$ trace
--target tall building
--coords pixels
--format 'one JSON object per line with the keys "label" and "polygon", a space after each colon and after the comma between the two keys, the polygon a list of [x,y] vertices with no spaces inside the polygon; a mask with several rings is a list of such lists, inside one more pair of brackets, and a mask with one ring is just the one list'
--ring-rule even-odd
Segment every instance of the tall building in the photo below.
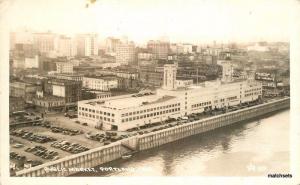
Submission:
{"label": "tall building", "polygon": [[79,34],[76,36],[77,54],[79,56],[97,56],[98,54],[98,47],[97,34]]}
{"label": "tall building", "polygon": [[55,42],[56,34],[49,32],[47,33],[34,33],[33,36],[33,42],[34,48],[42,54],[49,54],[50,52],[54,52],[55,46]]}
{"label": "tall building", "polygon": [[122,64],[126,65],[131,64],[136,62],[136,59],[135,46],[133,42],[128,42],[130,43],[118,43],[116,47],[116,62]]}
{"label": "tall building", "polygon": [[57,54],[57,56],[75,56],[77,53],[77,48],[75,40],[70,37],[69,37],[62,35],[55,39],[55,51]]}
{"label": "tall building", "polygon": [[166,60],[168,59],[168,55],[170,46],[170,43],[169,42],[155,41],[152,40],[147,43],[147,47],[153,54],[155,59],[162,59]]}
{"label": "tall building", "polygon": [[121,41],[120,40],[112,37],[108,37],[106,40],[106,44],[105,49],[106,53],[115,53],[116,51],[117,44]]}

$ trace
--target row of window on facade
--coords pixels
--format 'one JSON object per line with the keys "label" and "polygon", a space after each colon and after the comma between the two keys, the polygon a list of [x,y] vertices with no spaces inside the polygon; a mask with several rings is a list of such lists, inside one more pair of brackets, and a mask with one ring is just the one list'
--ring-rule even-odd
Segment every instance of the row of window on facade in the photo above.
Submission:
{"label": "row of window on facade", "polygon": [[204,102],[192,105],[192,108],[198,107],[202,106],[211,105],[211,101],[207,101],[209,102]]}
{"label": "row of window on facade", "polygon": [[111,121],[112,122],[116,121],[114,119],[100,116],[98,115],[90,114],[82,112],[79,112],[79,115],[85,117],[93,118],[96,119],[94,118],[98,119],[110,122]]}
{"label": "row of window on facade", "polygon": [[262,89],[260,88],[256,88],[254,89],[246,90],[245,93],[247,93],[255,91],[260,91]]}
{"label": "row of window on facade", "polygon": [[255,93],[251,93],[245,94],[245,97],[256,95],[260,95],[262,93],[258,92],[253,92]]}
{"label": "row of window on facade", "polygon": [[50,107],[55,106],[64,105],[64,102],[43,102],[39,101],[38,103],[37,101],[37,105],[43,106],[46,107],[46,106]]}
{"label": "row of window on facade", "polygon": [[137,120],[146,118],[151,117],[152,117],[164,114],[171,113],[175,112],[180,111],[180,108],[173,108],[175,109],[163,110],[165,111],[156,112],[148,114],[146,114],[138,116],[131,117],[122,119],[122,123],[125,122],[127,122]]}
{"label": "row of window on facade", "polygon": [[141,114],[146,112],[157,111],[155,110],[160,110],[173,107],[180,106],[180,103],[175,103],[177,104],[172,104],[164,106],[157,107],[143,110],[131,112],[122,114],[121,117],[132,116],[130,115]]}
{"label": "row of window on facade", "polygon": [[86,111],[94,113],[101,114],[114,117],[115,115],[115,114],[107,112],[101,111],[96,110],[98,111],[93,110],[95,109],[90,109],[82,107],[79,107],[79,110]]}

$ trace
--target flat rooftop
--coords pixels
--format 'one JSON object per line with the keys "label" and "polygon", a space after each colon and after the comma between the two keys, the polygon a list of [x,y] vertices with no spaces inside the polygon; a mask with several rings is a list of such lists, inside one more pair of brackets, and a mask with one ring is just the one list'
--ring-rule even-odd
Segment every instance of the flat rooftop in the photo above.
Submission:
{"label": "flat rooftop", "polygon": [[171,96],[165,95],[166,96],[151,95],[147,95],[145,96],[138,97],[126,96],[114,97],[104,101],[105,100],[100,100],[96,99],[84,102],[85,104],[89,104],[95,106],[100,106],[113,109],[120,109],[118,110],[125,109],[135,107],[139,107],[145,105],[160,103],[169,101],[170,100],[176,98],[175,96]]}
{"label": "flat rooftop", "polygon": [[118,79],[118,77],[113,75],[104,75],[102,76],[83,76],[86,78],[100,79],[107,80],[114,80]]}

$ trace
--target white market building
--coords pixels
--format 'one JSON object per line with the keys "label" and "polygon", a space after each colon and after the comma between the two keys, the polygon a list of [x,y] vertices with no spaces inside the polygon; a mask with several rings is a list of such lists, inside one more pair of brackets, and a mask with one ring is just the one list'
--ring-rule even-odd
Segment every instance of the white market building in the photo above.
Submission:
{"label": "white market building", "polygon": [[177,87],[176,78],[176,70],[177,66],[173,64],[168,64],[164,66],[164,78],[163,87],[157,90],[155,94],[139,96],[128,95],[112,97],[102,100],[97,99],[81,101],[78,102],[78,118],[80,122],[85,122],[94,127],[102,125],[104,130],[117,130],[121,131],[151,123],[163,121],[172,118],[180,117],[194,113],[202,112],[207,109],[219,108],[227,106],[233,106],[242,103],[256,100],[262,95],[262,84],[253,80],[246,80],[232,81],[227,75],[225,79],[214,81],[210,81],[200,84],[183,87]]}

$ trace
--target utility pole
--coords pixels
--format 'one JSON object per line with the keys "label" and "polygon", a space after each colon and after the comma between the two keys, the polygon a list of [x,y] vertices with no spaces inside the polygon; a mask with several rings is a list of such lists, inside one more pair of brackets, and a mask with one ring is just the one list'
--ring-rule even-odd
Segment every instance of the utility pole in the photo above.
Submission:
{"label": "utility pole", "polygon": [[198,66],[197,69],[197,75],[196,73],[197,77],[197,86],[198,84]]}

